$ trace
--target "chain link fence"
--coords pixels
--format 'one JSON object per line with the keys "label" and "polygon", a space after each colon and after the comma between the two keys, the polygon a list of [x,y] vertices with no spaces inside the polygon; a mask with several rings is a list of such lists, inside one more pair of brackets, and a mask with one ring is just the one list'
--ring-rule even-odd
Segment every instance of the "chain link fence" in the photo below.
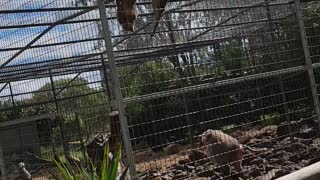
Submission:
{"label": "chain link fence", "polygon": [[[117,20],[117,9],[115,1],[89,0],[43,0],[39,1],[19,0],[0,1],[0,136],[0,159],[1,175],[3,179],[14,179],[20,175],[18,163],[23,161],[34,179],[49,179],[58,174],[52,159],[57,158],[82,164],[88,156],[95,163],[99,162],[98,154],[106,141],[115,143],[121,135],[123,147],[123,164],[129,166],[131,178],[146,179],[160,178],[167,179],[235,178],[240,175],[231,168],[230,174],[225,172],[222,164],[212,162],[206,153],[206,145],[201,142],[201,134],[209,129],[219,130],[234,137],[242,144],[258,150],[264,148],[263,152],[252,152],[245,148],[243,152],[242,171],[251,179],[270,179],[290,173],[318,161],[320,149],[318,144],[320,109],[318,96],[320,44],[320,5],[318,1],[280,0],[235,0],[231,1],[213,0],[169,0],[153,37],[151,36],[155,23],[154,16],[150,0],[136,0],[135,10],[138,16],[132,33],[125,32]],[[225,158],[231,156],[229,150],[221,148]]]}

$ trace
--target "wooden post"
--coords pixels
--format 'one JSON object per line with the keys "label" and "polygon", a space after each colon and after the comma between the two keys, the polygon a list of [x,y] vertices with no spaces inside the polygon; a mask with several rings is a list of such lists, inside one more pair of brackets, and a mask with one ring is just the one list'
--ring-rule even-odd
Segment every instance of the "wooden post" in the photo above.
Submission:
{"label": "wooden post", "polygon": [[113,111],[109,114],[111,123],[110,122],[111,135],[109,139],[110,152],[112,152],[112,154],[116,154],[119,148],[121,140],[121,131],[119,115],[118,111]]}
{"label": "wooden post", "polygon": [[2,147],[0,144],[0,180],[5,180],[6,178],[5,177],[6,173],[5,170],[5,166]]}
{"label": "wooden post", "polygon": [[112,86],[112,93],[114,96],[114,106],[117,111],[119,111],[119,118],[121,126],[121,132],[123,139],[124,148],[125,148],[126,159],[129,164],[129,167],[131,178],[136,178],[136,171],[134,161],[132,145],[131,145],[129,132],[128,123],[125,115],[125,111],[124,100],[122,95],[120,82],[117,70],[116,60],[114,55],[112,41],[111,36],[111,32],[110,32],[106,9],[105,10],[104,0],[98,0],[99,13],[102,27],[102,33],[104,40],[106,48],[106,54],[108,57],[110,69],[110,78],[112,83],[111,88]]}

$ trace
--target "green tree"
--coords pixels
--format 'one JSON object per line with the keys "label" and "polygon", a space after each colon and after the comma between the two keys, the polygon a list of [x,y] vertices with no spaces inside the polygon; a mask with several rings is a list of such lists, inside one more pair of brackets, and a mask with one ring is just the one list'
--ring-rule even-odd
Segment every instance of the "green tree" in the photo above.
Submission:
{"label": "green tree", "polygon": [[[75,114],[77,114],[79,118],[80,124],[84,124],[86,129],[82,129],[84,134],[85,130],[98,131],[107,128],[108,120],[109,102],[101,90],[94,89],[88,86],[89,82],[83,78],[77,78],[75,79],[61,79],[53,82],[55,89],[55,94],[53,90],[51,83],[48,83],[42,86],[33,96],[29,101],[35,104],[30,108],[25,108],[23,111],[23,116],[26,117],[39,114],[43,114],[53,112],[58,112],[63,114],[62,119],[62,130],[64,131],[66,138],[64,141],[69,140],[76,140],[77,138],[78,132],[76,128],[79,122],[76,122]],[[57,118],[53,121],[44,121],[38,122],[40,133],[46,134],[44,133],[50,134],[50,136],[43,139],[43,143],[47,142],[51,135],[51,132],[57,127],[59,120]]]}
{"label": "green tree", "polygon": [[234,77],[237,75],[240,76],[241,70],[241,68],[243,68],[245,64],[244,51],[241,45],[243,44],[234,40],[225,43],[225,46],[223,50],[222,55],[221,63],[225,71],[230,72],[231,76]]}

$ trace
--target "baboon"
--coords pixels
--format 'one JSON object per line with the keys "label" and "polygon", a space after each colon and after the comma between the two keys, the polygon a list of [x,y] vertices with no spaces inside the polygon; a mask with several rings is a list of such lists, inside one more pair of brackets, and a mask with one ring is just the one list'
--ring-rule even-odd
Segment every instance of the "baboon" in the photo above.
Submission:
{"label": "baboon", "polygon": [[135,8],[136,0],[116,0],[117,10],[117,18],[118,22],[122,25],[122,27],[125,31],[132,32],[134,31],[134,26],[137,19],[137,13]]}
{"label": "baboon", "polygon": [[151,5],[152,3],[153,12],[155,20],[155,23],[153,31],[151,35],[151,37],[155,35],[154,34],[158,26],[163,13],[165,9],[166,3],[167,5],[167,0],[152,0]]}

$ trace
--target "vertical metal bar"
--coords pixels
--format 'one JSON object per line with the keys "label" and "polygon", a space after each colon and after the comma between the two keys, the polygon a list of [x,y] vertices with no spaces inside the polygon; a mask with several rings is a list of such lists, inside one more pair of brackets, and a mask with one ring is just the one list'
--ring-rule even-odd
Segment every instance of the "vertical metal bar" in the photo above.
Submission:
{"label": "vertical metal bar", "polygon": [[187,123],[188,125],[188,129],[190,137],[189,136],[190,140],[190,142],[193,146],[194,144],[193,140],[194,134],[194,127],[192,122],[192,126],[191,124],[189,116],[188,102],[186,97],[186,93],[183,93],[183,99],[184,105],[186,116]]}
{"label": "vertical metal bar", "polygon": [[81,148],[80,148],[82,152],[83,158],[84,158],[86,162],[88,159],[86,155],[86,149],[84,139],[84,133],[86,133],[86,137],[88,137],[89,136],[86,130],[86,129],[84,130],[83,128],[87,128],[82,126],[83,125],[82,122],[79,117],[79,115],[76,111],[75,116],[75,121],[77,125],[78,133],[78,137],[81,144]]}
{"label": "vertical metal bar", "polygon": [[15,103],[12,89],[11,83],[9,81],[8,86],[9,84],[10,95],[13,107],[15,107]]}
{"label": "vertical metal bar", "polygon": [[311,55],[310,50],[308,46],[307,36],[305,28],[305,24],[303,19],[302,6],[300,0],[295,0],[296,12],[298,23],[300,31],[301,39],[303,47],[306,64],[306,68],[308,73],[311,89],[313,101],[314,102],[315,110],[317,116],[318,126],[320,130],[320,105],[319,101],[317,88],[315,78],[314,71],[313,71]]}
{"label": "vertical metal bar", "polygon": [[[183,93],[182,95],[183,97],[185,113],[186,113],[186,117],[188,128],[189,133],[190,137],[190,142],[193,146],[194,145],[193,140],[193,133],[194,127],[192,126],[191,125],[189,114],[188,106],[187,102],[186,93]],[[174,50],[174,53],[177,57],[178,55],[178,54],[176,50],[176,42],[172,28],[172,26],[169,15],[167,13],[165,16],[169,32],[170,39]],[[179,78],[183,78],[183,80],[179,82],[181,82],[181,87],[184,87],[186,82],[188,81],[188,75],[184,76]],[[182,69],[181,67],[177,67],[177,68],[181,68],[182,71]],[[188,67],[185,68],[189,69]]]}
{"label": "vertical metal bar", "polygon": [[1,180],[5,180],[6,179],[5,177],[6,175],[5,166],[3,152],[2,146],[0,143],[0,178]]}
{"label": "vertical metal bar", "polygon": [[125,110],[123,102],[123,99],[120,87],[120,81],[118,76],[117,69],[113,52],[113,48],[112,44],[111,33],[109,29],[109,26],[106,14],[106,12],[104,4],[104,0],[98,0],[98,4],[100,17],[102,26],[102,32],[105,43],[106,49],[106,54],[107,52],[110,68],[110,74],[112,82],[113,93],[115,100],[115,104],[117,109],[119,113],[119,116],[121,128],[125,149],[127,161],[128,161],[131,178],[135,179],[136,177],[136,171],[134,162],[133,153],[132,147],[130,141],[130,137],[129,133],[128,126],[125,114]]}
{"label": "vertical metal bar", "polygon": [[49,70],[49,74],[50,80],[52,91],[54,101],[56,110],[58,113],[59,109],[57,99],[55,86],[54,83],[52,75],[52,72],[50,68]]}
{"label": "vertical metal bar", "polygon": [[[288,113],[289,113],[289,109],[288,107],[286,95],[284,89],[284,85],[282,76],[281,74],[279,78],[278,78],[282,97],[283,109],[284,109],[286,122],[288,123],[288,130],[290,135],[290,139],[292,143],[294,142],[294,138],[292,129],[290,117]],[[275,54],[274,55],[276,60],[280,60],[281,59],[277,51],[277,46],[275,34],[274,26],[273,24],[271,12],[269,4],[270,1],[269,0],[265,0],[265,4],[268,22],[269,26],[269,30],[271,35],[272,44],[272,48]]]}
{"label": "vertical metal bar", "polygon": [[55,103],[56,111],[58,114],[58,124],[60,131],[60,140],[63,146],[64,153],[66,157],[68,157],[69,149],[69,148],[65,141],[65,135],[63,129],[64,129],[63,126],[64,126],[62,116],[60,113],[58,103],[57,97],[56,90],[54,83],[54,82],[51,69],[49,69],[49,73],[51,86],[53,95],[54,103]]}
{"label": "vertical metal bar", "polygon": [[101,71],[102,77],[102,84],[103,86],[101,87],[104,87],[105,92],[108,97],[110,102],[112,102],[112,98],[113,96],[111,95],[110,88],[109,84],[110,84],[107,72],[107,69],[105,64],[103,55],[100,55],[102,66],[102,73]]}
{"label": "vertical metal bar", "polygon": [[285,114],[285,118],[288,124],[288,128],[290,135],[290,139],[292,143],[294,142],[294,138],[293,133],[295,132],[293,132],[290,118],[289,114],[289,110],[287,102],[287,100],[285,92],[283,79],[282,75],[280,75],[279,80],[280,89],[281,93],[283,106]]}
{"label": "vertical metal bar", "polygon": [[[21,127],[16,128],[18,129],[19,143],[19,150],[22,150],[23,148],[22,142],[23,140],[22,141]],[[13,93],[11,84],[9,81],[8,85],[9,85],[10,96],[12,103],[14,109],[15,106],[15,102]]]}

